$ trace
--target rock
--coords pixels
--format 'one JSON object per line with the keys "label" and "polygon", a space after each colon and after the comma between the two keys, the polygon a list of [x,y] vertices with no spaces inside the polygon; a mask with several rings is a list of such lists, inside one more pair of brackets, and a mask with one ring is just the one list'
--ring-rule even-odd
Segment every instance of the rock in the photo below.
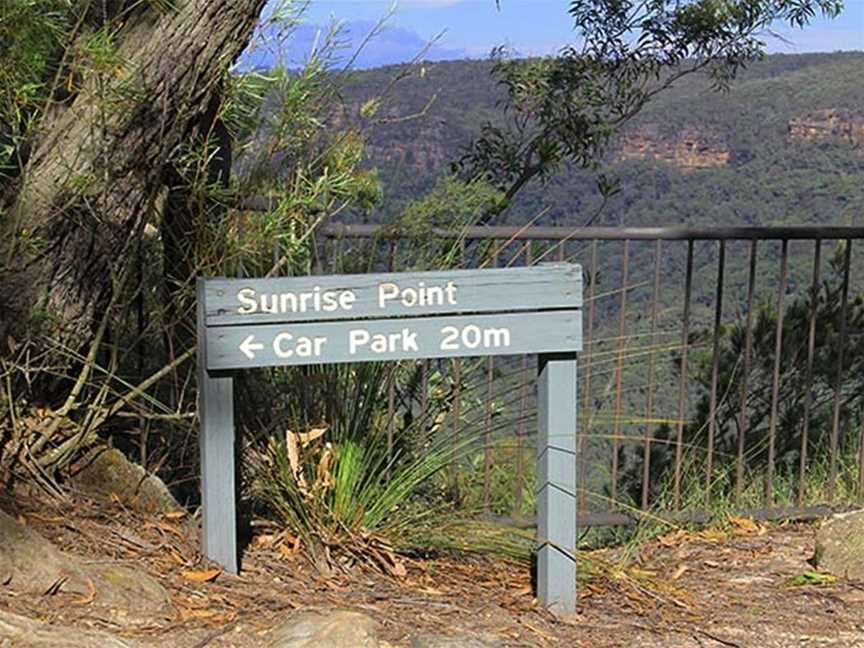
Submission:
{"label": "rock", "polygon": [[297,613],[273,630],[268,637],[268,648],[383,648],[384,644],[377,637],[377,623],[371,618],[363,614],[346,610],[314,610]]}
{"label": "rock", "polygon": [[450,636],[435,634],[424,634],[413,637],[411,641],[410,648],[500,648],[504,645],[500,639],[487,635],[462,635]]}
{"label": "rock", "polygon": [[141,621],[152,621],[153,616],[166,614],[170,608],[170,599],[165,589],[154,579],[141,570],[113,564],[90,565],[61,551],[35,531],[0,510],[0,585],[14,592],[23,592],[42,595],[49,591],[73,594],[90,601],[92,608],[102,608],[102,616],[118,624],[132,624]]}
{"label": "rock", "polygon": [[0,648],[59,648],[132,648],[129,644],[103,633],[84,631],[69,627],[51,625],[9,613],[0,611]]}
{"label": "rock", "polygon": [[826,571],[836,576],[857,580],[864,580],[864,511],[856,511],[849,513],[839,514],[826,521],[817,533],[816,541],[815,564],[821,570]]}
{"label": "rock", "polygon": [[94,449],[72,467],[72,479],[74,484],[84,492],[94,496],[106,498],[116,495],[122,498],[124,502],[134,510],[144,513],[162,513],[180,510],[181,508],[162,480],[157,476],[148,473],[140,466],[130,461],[117,449],[102,446]]}

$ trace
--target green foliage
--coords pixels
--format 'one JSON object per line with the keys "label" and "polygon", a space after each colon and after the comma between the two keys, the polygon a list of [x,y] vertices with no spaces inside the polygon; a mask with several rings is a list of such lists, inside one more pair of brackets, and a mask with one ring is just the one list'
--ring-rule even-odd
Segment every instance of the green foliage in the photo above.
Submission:
{"label": "green foliage", "polygon": [[466,182],[449,175],[442,177],[430,191],[405,204],[392,223],[402,231],[423,233],[437,227],[457,230],[462,227],[475,224],[489,208],[496,204],[501,198],[501,193],[483,181]]}
{"label": "green foliage", "polygon": [[837,581],[836,577],[828,573],[813,571],[806,571],[796,576],[792,577],[787,580],[787,585],[792,587],[811,586],[821,586],[833,584]]}
{"label": "green foliage", "polygon": [[46,99],[56,67],[58,54],[68,26],[69,4],[62,0],[5,0],[0,5],[0,75],[0,183],[4,175],[11,173],[20,167],[20,161],[16,159],[19,152],[19,147],[31,121],[38,115]]}
{"label": "green foliage", "polygon": [[612,135],[644,108],[649,101],[682,77],[706,70],[715,88],[725,88],[743,66],[762,57],[765,45],[762,39],[772,25],[781,21],[802,28],[818,14],[833,18],[843,9],[840,0],[808,0],[789,3],[760,0],[739,4],[709,0],[640,2],[635,0],[574,0],[569,9],[582,45],[569,47],[556,57],[528,60],[507,60],[500,52],[493,69],[505,91],[505,109],[512,117],[505,126],[489,122],[458,166],[464,177],[484,177],[506,192],[507,204],[536,176],[547,180],[565,161],[583,169],[595,169]]}

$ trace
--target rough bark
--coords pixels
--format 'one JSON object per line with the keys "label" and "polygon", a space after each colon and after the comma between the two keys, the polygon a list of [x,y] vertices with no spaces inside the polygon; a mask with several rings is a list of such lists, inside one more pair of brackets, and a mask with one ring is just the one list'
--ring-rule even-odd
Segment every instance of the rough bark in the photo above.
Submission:
{"label": "rough bark", "polygon": [[[77,349],[88,342],[112,289],[113,277],[124,267],[160,187],[168,162],[203,118],[226,67],[247,45],[266,0],[187,0],[171,13],[158,13],[145,3],[125,20],[120,32],[119,55],[125,64],[121,73],[100,89],[96,83],[86,84],[69,108],[46,126],[30,158],[11,216],[2,223],[0,263],[6,265],[0,289],[0,334],[9,333],[39,317],[58,342]],[[115,100],[105,106],[106,92]]]}
{"label": "rough bark", "polygon": [[208,109],[197,125],[194,139],[199,142],[206,158],[202,173],[193,178],[188,177],[188,170],[181,170],[174,164],[166,170],[167,197],[162,210],[161,230],[163,253],[165,339],[170,361],[194,343],[195,329],[194,312],[194,278],[199,271],[198,265],[207,253],[206,248],[211,239],[210,232],[225,213],[224,205],[212,199],[209,189],[216,187],[227,189],[230,181],[231,159],[231,135],[218,117],[222,97],[214,92]]}

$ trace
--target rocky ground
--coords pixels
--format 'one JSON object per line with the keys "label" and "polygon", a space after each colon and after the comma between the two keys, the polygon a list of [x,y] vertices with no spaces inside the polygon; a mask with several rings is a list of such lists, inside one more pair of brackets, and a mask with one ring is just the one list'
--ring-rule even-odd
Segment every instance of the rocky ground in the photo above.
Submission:
{"label": "rocky ground", "polygon": [[271,542],[263,532],[245,553],[241,576],[228,575],[201,561],[197,548],[197,519],[180,512],[146,516],[133,512],[117,499],[107,504],[79,496],[61,505],[19,498],[0,501],[0,590],[0,648],[158,648],[294,648],[303,646],[377,648],[408,646],[418,648],[518,646],[713,648],[729,647],[776,648],[815,646],[864,646],[864,583],[820,575],[808,561],[814,554],[816,526],[791,524],[767,527],[734,518],[725,528],[696,532],[676,530],[630,550],[634,556],[625,568],[621,549],[584,553],[579,609],[571,618],[558,619],[537,607],[526,567],[493,561],[444,559],[407,561],[407,576],[399,580],[366,572],[323,579],[286,545]]}

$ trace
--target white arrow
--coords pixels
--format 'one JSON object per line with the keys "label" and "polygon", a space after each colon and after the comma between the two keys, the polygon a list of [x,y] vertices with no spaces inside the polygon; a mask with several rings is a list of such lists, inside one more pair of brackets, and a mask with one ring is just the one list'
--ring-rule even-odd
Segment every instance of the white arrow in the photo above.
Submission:
{"label": "white arrow", "polygon": [[264,345],[260,343],[253,343],[254,339],[254,335],[250,335],[239,345],[239,349],[250,359],[254,359],[255,357],[254,351],[262,350],[264,349]]}

